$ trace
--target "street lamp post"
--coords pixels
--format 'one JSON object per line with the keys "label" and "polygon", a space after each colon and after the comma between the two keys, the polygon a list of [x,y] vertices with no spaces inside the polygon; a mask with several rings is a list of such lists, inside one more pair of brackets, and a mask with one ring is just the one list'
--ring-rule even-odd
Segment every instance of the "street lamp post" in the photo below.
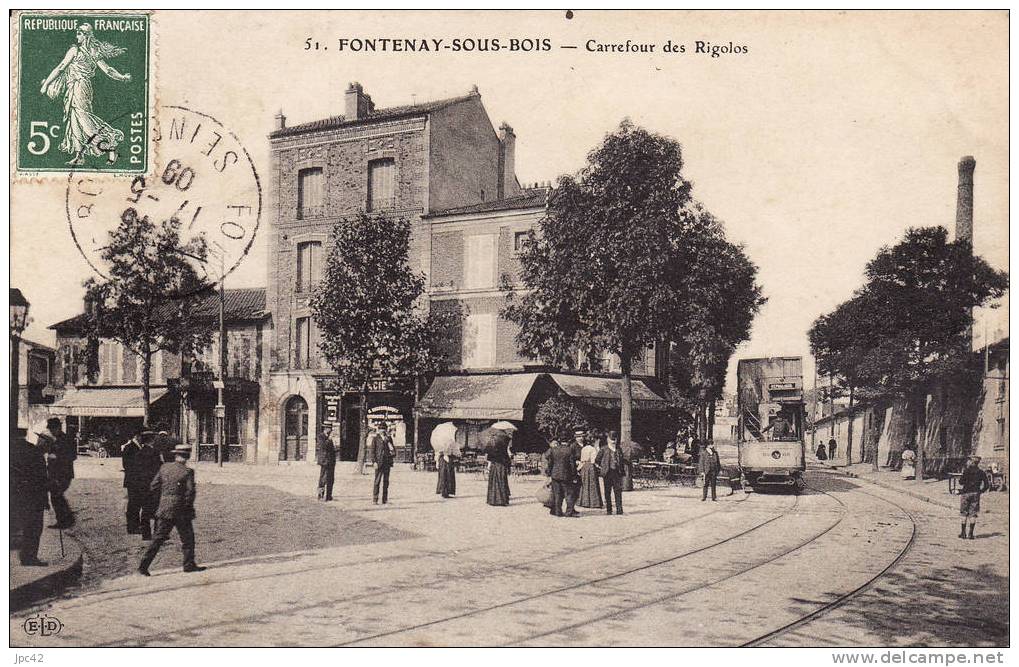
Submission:
{"label": "street lamp post", "polygon": [[15,288],[10,288],[9,294],[11,362],[10,413],[10,422],[13,427],[17,427],[19,422],[20,344],[22,334],[27,326],[29,307],[29,303],[22,294],[20,290]]}
{"label": "street lamp post", "polygon": [[219,244],[213,241],[219,250],[218,255],[220,259],[221,267],[219,287],[219,379],[214,384],[217,391],[217,404],[215,408],[215,417],[217,432],[217,463],[222,468],[226,443],[226,411],[224,399],[224,393],[227,368],[227,344],[225,324],[225,249]]}

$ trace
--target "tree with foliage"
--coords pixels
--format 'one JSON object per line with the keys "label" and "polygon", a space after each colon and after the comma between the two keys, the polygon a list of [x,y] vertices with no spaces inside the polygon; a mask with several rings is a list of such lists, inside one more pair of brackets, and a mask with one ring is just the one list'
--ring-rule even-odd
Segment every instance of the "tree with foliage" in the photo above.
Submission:
{"label": "tree with foliage", "polygon": [[638,354],[651,344],[659,344],[691,331],[699,308],[711,308],[696,302],[703,295],[693,276],[704,267],[696,259],[713,220],[692,206],[689,182],[683,176],[680,143],[624,122],[588,155],[588,165],[575,176],[562,176],[549,196],[546,214],[521,256],[521,278],[529,291],[519,299],[510,291],[503,316],[519,325],[517,341],[521,354],[568,367],[578,351],[606,350],[620,358],[621,396],[620,438],[625,442],[631,438],[632,394],[632,365]]}
{"label": "tree with foliage", "polygon": [[[102,338],[113,339],[138,356],[142,363],[143,424],[149,427],[151,370],[154,355],[161,351],[185,355],[199,352],[210,344],[212,332],[210,324],[192,315],[192,306],[209,287],[193,266],[193,261],[204,262],[208,256],[204,237],[196,237],[185,243],[181,240],[182,223],[174,217],[159,225],[150,221],[147,215],[139,218],[134,208],[127,208],[123,214],[119,225],[110,234],[110,241],[100,254],[108,272],[105,278],[92,277],[85,282],[87,310],[86,317],[86,335],[92,343]],[[96,347],[93,343],[89,358],[94,364]]]}
{"label": "tree with foliage", "polygon": [[589,420],[582,410],[570,399],[561,394],[545,400],[537,409],[535,419],[539,432],[549,440],[567,437],[574,428],[589,428]]}
{"label": "tree with foliage", "polygon": [[819,347],[829,359],[857,359],[861,349],[865,351],[855,363],[855,383],[875,388],[886,394],[906,398],[914,411],[917,437],[917,467],[921,479],[924,468],[926,397],[939,382],[962,373],[970,353],[969,331],[972,324],[972,309],[1001,296],[1008,287],[1008,274],[992,268],[983,259],[973,255],[970,243],[964,240],[950,241],[944,227],[909,228],[904,239],[894,246],[882,248],[866,268],[866,285],[854,295],[851,311],[859,317],[837,323],[855,330],[844,341],[830,333],[818,341],[833,345],[833,353]]}
{"label": "tree with foliage", "polygon": [[844,391],[848,395],[850,419],[848,425],[846,447],[847,460],[852,462],[853,438],[853,423],[852,414],[857,391],[860,387],[862,366],[870,350],[872,341],[865,337],[865,328],[860,324],[869,317],[865,298],[855,296],[841,304],[831,312],[816,319],[808,333],[811,351],[816,361],[818,374],[838,380],[838,385],[830,388],[840,394]]}
{"label": "tree with foliage", "polygon": [[676,320],[671,339],[680,342],[679,347],[687,357],[687,364],[679,366],[688,370],[688,395],[695,409],[694,420],[698,437],[703,440],[712,439],[715,403],[722,398],[726,374],[730,360],[739,344],[749,339],[753,319],[766,301],[757,282],[757,267],[750,261],[742,247],[726,240],[723,223],[697,205],[689,213],[694,218],[687,231],[687,276],[674,276],[675,289],[688,291],[689,317]]}
{"label": "tree with foliage", "polygon": [[363,213],[338,221],[332,231],[332,245],[325,268],[324,278],[315,288],[311,301],[314,318],[321,333],[320,350],[336,374],[340,386],[357,391],[360,396],[360,430],[358,454],[358,471],[363,471],[366,453],[368,384],[375,378],[417,377],[440,369],[446,359],[441,350],[441,339],[460,315],[454,311],[430,312],[418,307],[418,300],[424,292],[425,277],[411,270],[408,261],[411,227],[408,219]]}

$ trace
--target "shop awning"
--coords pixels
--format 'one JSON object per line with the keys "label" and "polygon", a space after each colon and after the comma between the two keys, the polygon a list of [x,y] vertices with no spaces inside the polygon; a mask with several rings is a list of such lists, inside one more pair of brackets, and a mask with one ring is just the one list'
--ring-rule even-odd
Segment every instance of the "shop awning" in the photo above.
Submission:
{"label": "shop awning", "polygon": [[[621,380],[616,378],[582,375],[556,374],[549,375],[566,394],[584,403],[600,408],[619,409],[620,401]],[[667,409],[667,401],[649,389],[643,381],[635,379],[630,382],[634,409],[651,411]]]}
{"label": "shop awning", "polygon": [[[91,387],[76,390],[68,393],[60,400],[51,405],[49,409],[51,414],[58,415],[96,417],[143,417],[144,404],[141,387],[117,387],[113,388]],[[150,405],[154,404],[167,393],[167,389],[162,387],[150,389]]]}
{"label": "shop awning", "polygon": [[501,375],[458,376],[437,377],[418,404],[417,411],[419,416],[427,418],[460,419],[523,420],[524,403],[539,374],[533,373],[517,373]]}

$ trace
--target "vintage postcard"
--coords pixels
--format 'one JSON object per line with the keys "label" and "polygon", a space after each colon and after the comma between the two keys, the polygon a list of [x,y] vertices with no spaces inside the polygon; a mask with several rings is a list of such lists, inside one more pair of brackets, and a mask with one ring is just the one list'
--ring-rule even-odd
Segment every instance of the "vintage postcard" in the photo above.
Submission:
{"label": "vintage postcard", "polygon": [[[780,647],[781,664],[816,664],[819,647],[832,662],[1003,662],[1009,643],[1009,16],[1007,11],[441,11],[13,10],[10,14],[10,642],[14,664],[50,661],[49,648],[132,647]],[[713,651],[690,659],[747,659]]]}

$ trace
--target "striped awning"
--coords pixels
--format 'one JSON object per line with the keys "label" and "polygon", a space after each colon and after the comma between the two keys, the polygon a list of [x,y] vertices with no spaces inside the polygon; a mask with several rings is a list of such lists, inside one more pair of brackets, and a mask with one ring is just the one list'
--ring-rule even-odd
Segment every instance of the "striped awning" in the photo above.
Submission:
{"label": "striped awning", "polygon": [[[576,400],[596,407],[610,409],[620,409],[621,380],[619,378],[589,375],[579,375],[555,373],[549,375],[565,393]],[[633,410],[649,411],[666,410],[668,405],[666,400],[651,390],[642,380],[634,379],[630,382]]]}
{"label": "striped awning", "polygon": [[437,377],[419,403],[417,409],[418,415],[425,418],[503,420],[523,420],[524,404],[539,374],[532,373],[486,375]]}
{"label": "striped awning", "polygon": [[[69,392],[49,407],[50,413],[56,415],[106,417],[144,417],[144,405],[141,387],[88,387]],[[166,387],[150,388],[150,406],[167,394]]]}

